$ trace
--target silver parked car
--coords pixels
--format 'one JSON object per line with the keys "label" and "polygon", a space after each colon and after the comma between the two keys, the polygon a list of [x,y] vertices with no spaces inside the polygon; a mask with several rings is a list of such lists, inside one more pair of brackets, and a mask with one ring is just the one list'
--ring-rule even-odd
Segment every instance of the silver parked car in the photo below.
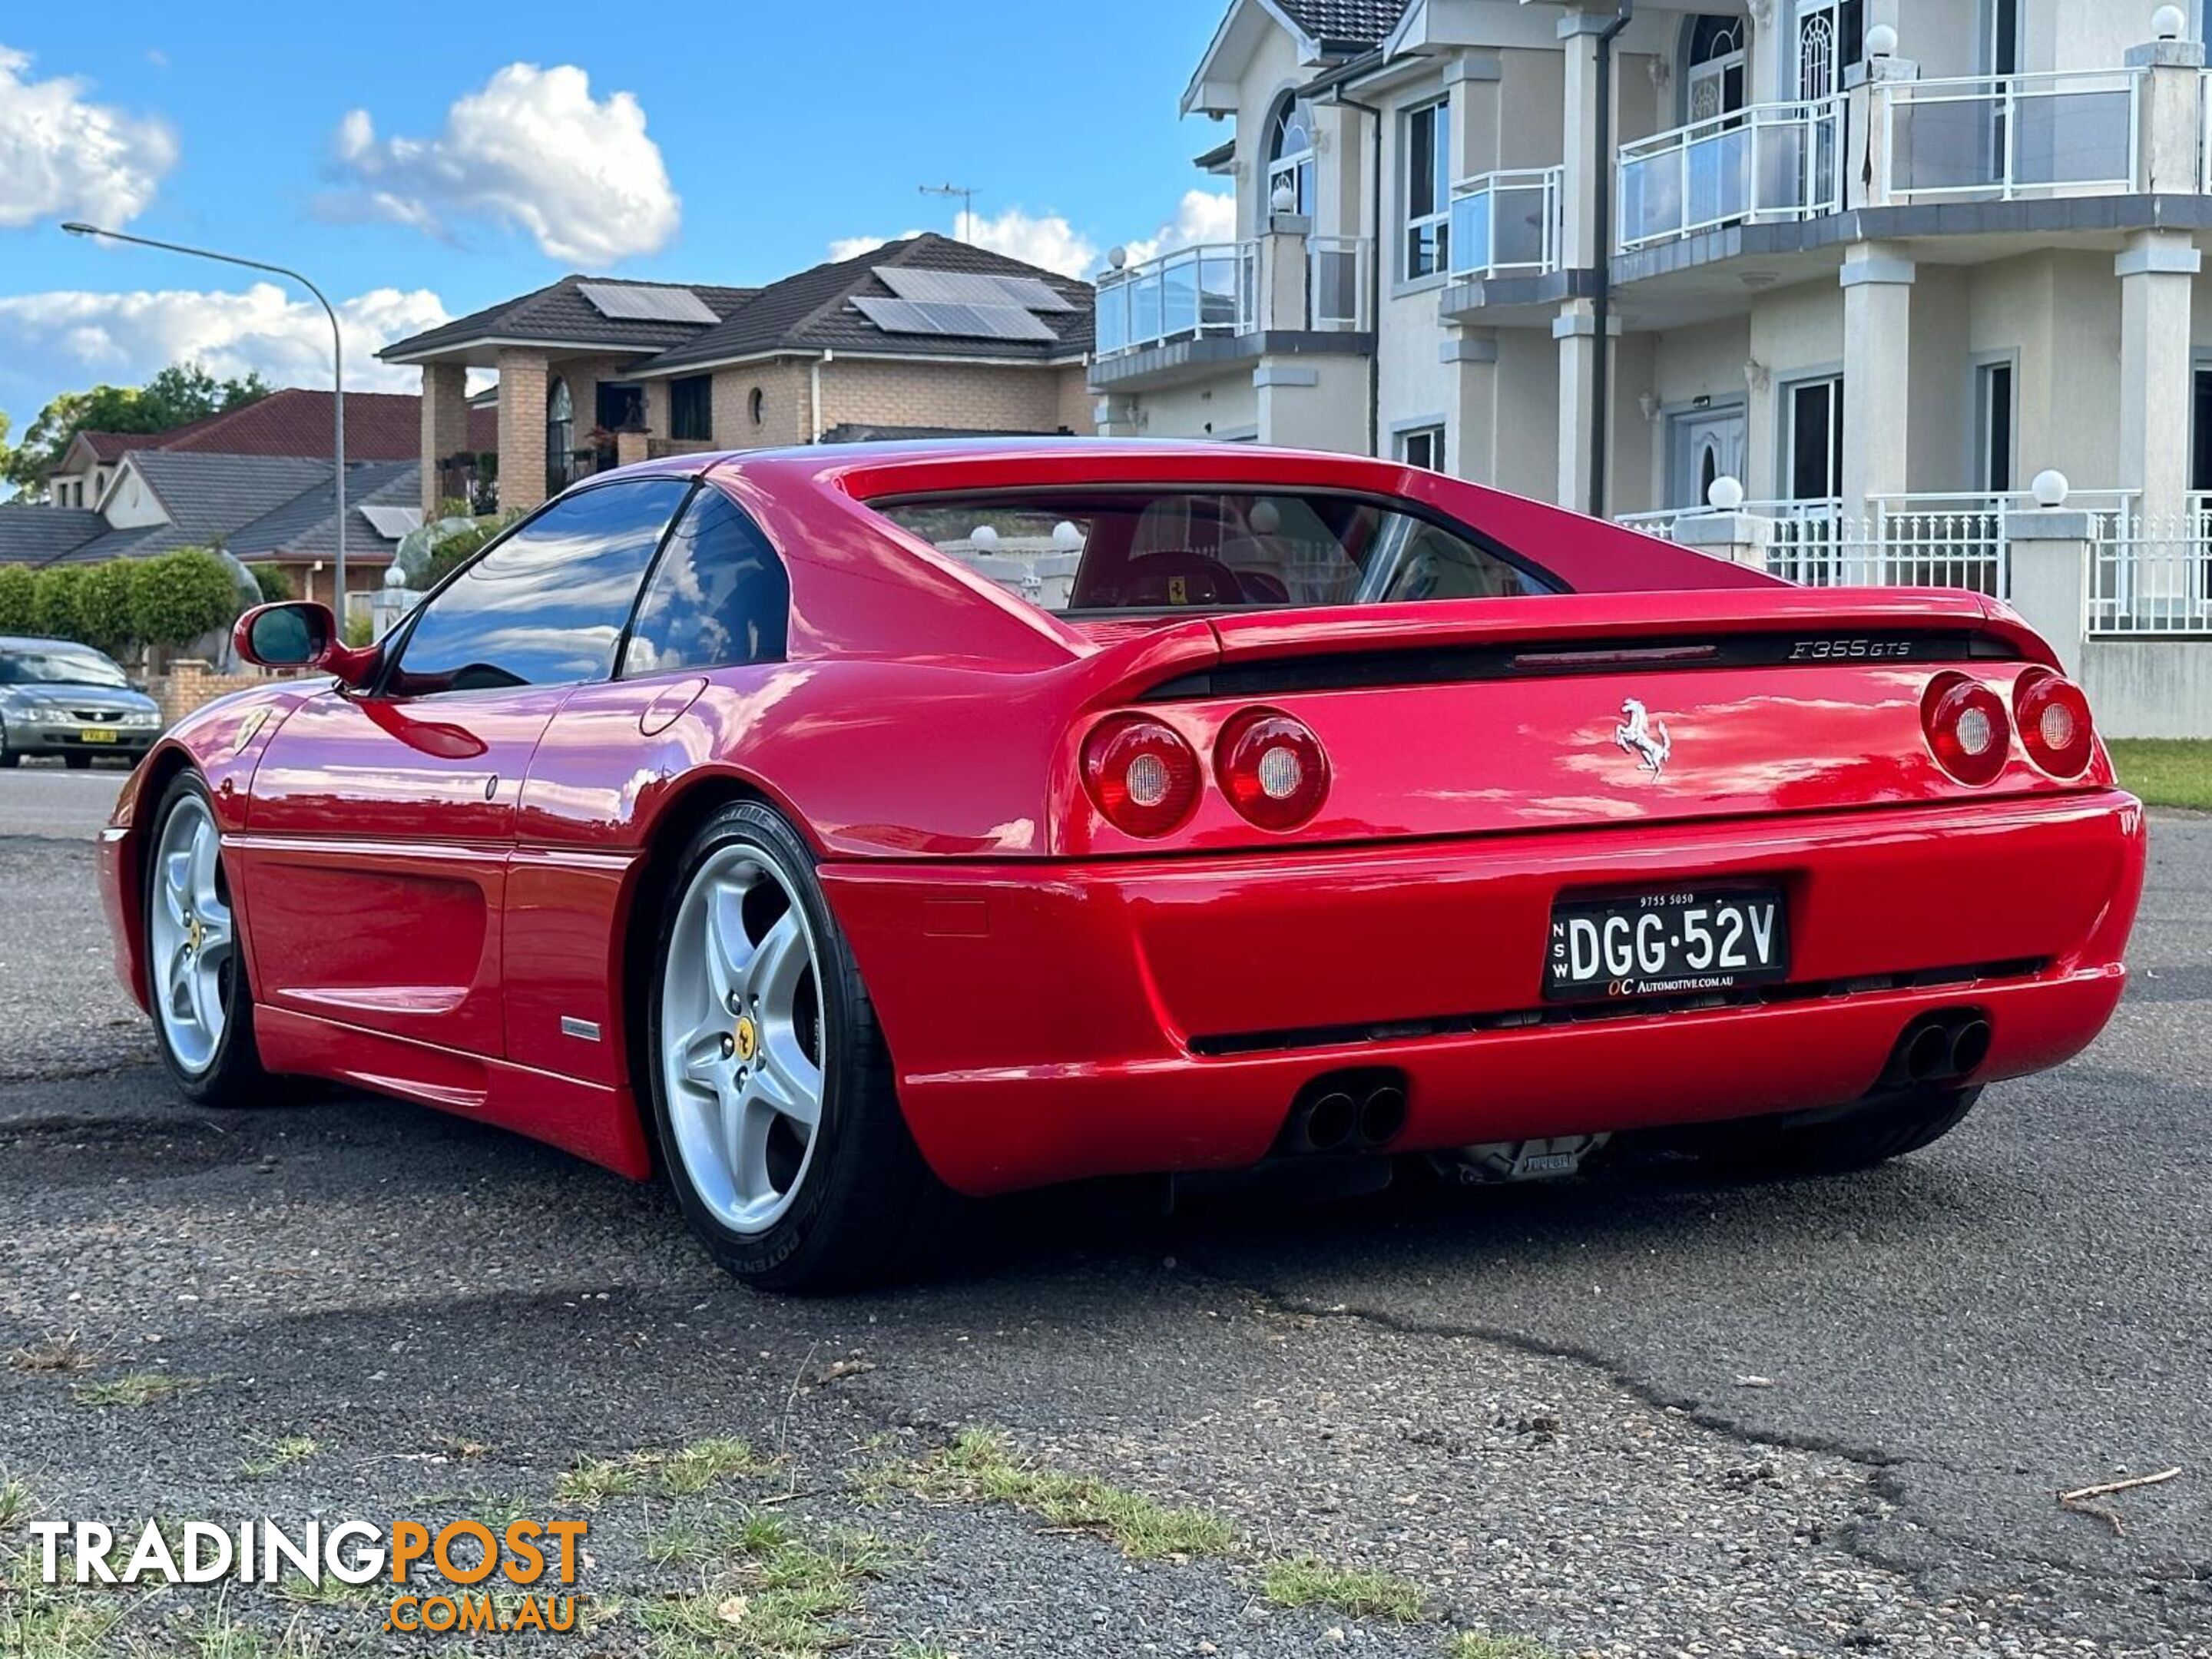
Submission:
{"label": "silver parked car", "polygon": [[62,755],[70,769],[86,769],[100,755],[123,756],[134,763],[151,747],[163,726],[154,699],[131,685],[120,665],[90,647],[57,639],[0,635],[0,768],[14,767],[22,756]]}

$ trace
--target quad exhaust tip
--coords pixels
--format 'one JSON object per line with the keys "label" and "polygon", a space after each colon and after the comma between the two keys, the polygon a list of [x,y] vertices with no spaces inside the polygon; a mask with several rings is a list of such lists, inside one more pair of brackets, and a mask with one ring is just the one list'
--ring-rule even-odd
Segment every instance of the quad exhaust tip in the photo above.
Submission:
{"label": "quad exhaust tip", "polygon": [[1402,1132],[1407,1119],[1407,1086],[1403,1074],[1389,1067],[1325,1073],[1309,1081],[1294,1097],[1277,1145],[1279,1154],[1297,1157],[1370,1153],[1382,1150]]}
{"label": "quad exhaust tip", "polygon": [[1988,1059],[1993,1036],[1989,1021],[1974,1010],[1954,1010],[1925,1016],[1908,1026],[1900,1037],[1887,1075],[1889,1081],[1908,1086],[1963,1080],[1972,1076]]}

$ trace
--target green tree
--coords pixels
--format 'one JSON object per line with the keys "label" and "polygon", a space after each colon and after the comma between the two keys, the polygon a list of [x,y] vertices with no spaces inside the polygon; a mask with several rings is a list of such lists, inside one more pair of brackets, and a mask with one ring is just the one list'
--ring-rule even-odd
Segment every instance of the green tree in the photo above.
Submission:
{"label": "green tree", "polygon": [[263,603],[270,603],[289,600],[296,597],[289,574],[280,566],[271,563],[255,563],[247,567],[260,591]]}
{"label": "green tree", "polygon": [[42,635],[72,640],[82,639],[78,594],[86,574],[86,566],[56,566],[38,570],[33,576],[33,631]]}
{"label": "green tree", "polygon": [[24,565],[0,565],[0,634],[29,634],[35,627],[34,579],[32,571]]}
{"label": "green tree", "polygon": [[131,561],[109,560],[87,568],[76,591],[78,638],[109,655],[118,655],[137,638],[135,615],[135,582]]}
{"label": "green tree", "polygon": [[204,549],[182,549],[149,559],[131,562],[132,637],[153,646],[180,646],[233,622],[240,612],[240,597],[230,574],[217,556]]}
{"label": "green tree", "polygon": [[141,387],[120,387],[102,384],[83,392],[63,392],[49,402],[26,431],[20,445],[11,450],[0,442],[0,477],[15,484],[27,500],[41,499],[49,476],[80,430],[140,433],[161,432],[258,401],[273,390],[254,372],[241,379],[219,380],[196,362],[164,368]]}

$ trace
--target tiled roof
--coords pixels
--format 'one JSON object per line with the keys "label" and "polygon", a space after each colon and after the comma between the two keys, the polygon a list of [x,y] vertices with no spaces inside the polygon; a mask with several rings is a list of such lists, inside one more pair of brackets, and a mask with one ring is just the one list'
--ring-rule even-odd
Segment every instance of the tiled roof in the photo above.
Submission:
{"label": "tiled roof", "polygon": [[[245,406],[161,432],[143,434],[82,432],[76,435],[101,462],[112,464],[126,453],[155,450],[328,459],[334,442],[332,394],[327,391],[286,387]],[[349,392],[345,398],[347,455],[354,462],[416,459],[421,441],[421,399],[417,394]],[[496,410],[471,408],[469,444],[475,449],[496,448]]]}
{"label": "tiled roof", "polygon": [[228,535],[328,479],[331,470],[328,462],[295,458],[153,451],[137,453],[132,463],[179,532],[204,539]]}
{"label": "tiled roof", "polygon": [[[767,287],[720,325],[659,354],[639,371],[650,375],[781,350],[846,349],[919,356],[989,357],[1054,361],[1088,351],[1092,342],[1094,295],[1089,284],[935,234],[924,234],[804,271]],[[1024,276],[1042,279],[1076,307],[1070,312],[1040,313],[1040,319],[1056,334],[1053,341],[980,340],[973,337],[886,333],[850,304],[856,296],[897,297],[874,273],[885,266]]]}
{"label": "tiled roof", "polygon": [[106,522],[98,513],[88,508],[59,508],[48,506],[11,503],[0,506],[0,564],[42,563],[65,554],[106,531]]}
{"label": "tiled roof", "polygon": [[648,352],[672,347],[699,333],[704,325],[607,317],[578,291],[579,283],[604,283],[628,286],[689,289],[719,318],[727,319],[759,290],[699,284],[625,284],[623,279],[571,274],[536,290],[497,304],[384,348],[377,356],[389,361],[449,351],[490,339],[584,343]]}
{"label": "tiled roof", "polygon": [[1408,0],[1277,0],[1282,9],[1310,37],[1323,43],[1366,46],[1378,44],[1391,32],[1406,9]]}
{"label": "tiled roof", "polygon": [[[240,559],[329,556],[336,552],[335,486],[325,467],[324,477],[303,493],[236,529],[223,538],[226,548]],[[365,506],[391,502],[416,504],[420,493],[420,465],[412,462],[368,465],[349,470],[348,476],[347,550],[349,556],[389,557],[398,543],[382,536],[361,510]]]}

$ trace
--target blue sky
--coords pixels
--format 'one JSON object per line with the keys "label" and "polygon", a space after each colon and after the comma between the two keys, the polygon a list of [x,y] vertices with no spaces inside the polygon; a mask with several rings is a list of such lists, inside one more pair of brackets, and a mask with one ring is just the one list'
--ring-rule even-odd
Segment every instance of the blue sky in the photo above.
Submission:
{"label": "blue sky", "polygon": [[325,384],[326,325],[293,295],[254,290],[250,274],[148,251],[100,246],[60,234],[54,222],[79,216],[299,266],[342,304],[354,357],[388,339],[583,267],[645,277],[754,283],[808,266],[851,239],[952,227],[957,204],[918,193],[926,182],[975,185],[980,239],[1072,269],[1116,243],[1218,234],[1225,185],[1188,164],[1226,130],[1176,114],[1177,99],[1220,16],[1210,0],[1120,0],[1112,7],[1051,9],[1006,0],[845,0],[700,6],[543,3],[513,9],[402,0],[363,8],[110,0],[94,29],[66,5],[0,11],[0,407],[21,433],[52,392],[97,380],[137,380],[175,355],[196,355],[222,371],[253,365],[280,383]]}

